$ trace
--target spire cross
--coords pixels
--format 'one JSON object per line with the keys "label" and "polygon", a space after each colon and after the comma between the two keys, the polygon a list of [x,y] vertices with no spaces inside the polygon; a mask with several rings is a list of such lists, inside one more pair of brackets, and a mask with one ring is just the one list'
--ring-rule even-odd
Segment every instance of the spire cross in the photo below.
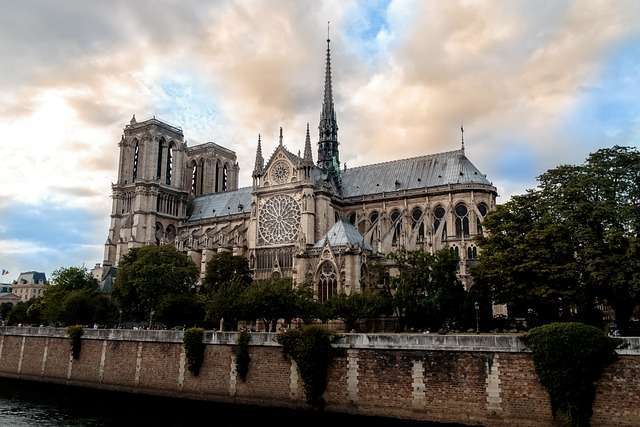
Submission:
{"label": "spire cross", "polygon": [[464,133],[463,122],[461,122],[461,148],[463,152],[465,148],[464,141]]}

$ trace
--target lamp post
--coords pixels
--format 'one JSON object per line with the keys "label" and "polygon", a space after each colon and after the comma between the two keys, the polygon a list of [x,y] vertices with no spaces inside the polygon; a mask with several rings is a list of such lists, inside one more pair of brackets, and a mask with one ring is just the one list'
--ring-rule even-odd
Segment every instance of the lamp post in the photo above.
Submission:
{"label": "lamp post", "polygon": [[474,307],[476,316],[476,333],[479,334],[479,311],[480,307],[478,302],[477,301],[474,303]]}
{"label": "lamp post", "polygon": [[152,321],[153,317],[155,313],[156,312],[152,309],[150,312],[149,327],[148,326],[149,331],[151,329]]}

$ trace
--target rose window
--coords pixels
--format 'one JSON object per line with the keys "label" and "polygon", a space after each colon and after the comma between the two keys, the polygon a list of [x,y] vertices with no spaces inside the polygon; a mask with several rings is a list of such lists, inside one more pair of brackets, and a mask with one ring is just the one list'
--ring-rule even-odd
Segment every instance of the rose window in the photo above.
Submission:
{"label": "rose window", "polygon": [[263,240],[268,244],[275,244],[288,243],[294,241],[297,236],[300,220],[300,207],[293,197],[286,195],[277,195],[267,200],[260,209],[259,214],[259,233]]}
{"label": "rose window", "polygon": [[289,174],[289,168],[286,162],[282,160],[276,162],[272,169],[271,175],[274,182],[278,184],[283,184],[288,182]]}

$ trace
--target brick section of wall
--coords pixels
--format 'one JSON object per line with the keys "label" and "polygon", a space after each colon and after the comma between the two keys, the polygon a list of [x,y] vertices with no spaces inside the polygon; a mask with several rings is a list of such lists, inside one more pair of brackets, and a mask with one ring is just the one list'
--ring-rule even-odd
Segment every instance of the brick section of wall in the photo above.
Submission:
{"label": "brick section of wall", "polygon": [[640,358],[635,356],[619,356],[618,361],[607,368],[599,382],[596,391],[596,397],[593,408],[592,425],[608,425],[615,419],[616,425],[625,426],[640,426]]}
{"label": "brick section of wall", "polygon": [[137,342],[121,341],[108,341],[106,351],[104,369],[103,383],[111,385],[134,386],[135,376],[136,359],[138,344]]}
{"label": "brick section of wall", "polygon": [[67,338],[50,338],[48,345],[47,358],[44,375],[45,377],[60,378],[66,379],[68,370],[71,341]]}
{"label": "brick section of wall", "polygon": [[533,361],[528,354],[506,354],[500,354],[501,406],[503,412],[500,416],[516,425],[529,426],[549,425],[552,423],[551,410],[548,394],[538,380]]}
{"label": "brick section of wall", "polygon": [[70,379],[76,381],[82,381],[98,383],[99,381],[99,369],[102,351],[102,341],[82,339],[81,354],[79,360],[73,360],[73,365]]}
{"label": "brick section of wall", "polygon": [[422,358],[425,377],[425,413],[430,420],[475,423],[486,418],[485,365],[486,354],[482,353],[454,352],[425,352]]}
{"label": "brick section of wall", "polygon": [[39,376],[41,372],[42,358],[45,346],[46,338],[33,338],[26,339],[25,342],[21,372],[22,375],[28,375]]}
{"label": "brick section of wall", "polygon": [[143,343],[142,358],[140,377],[140,387],[145,388],[154,388],[169,391],[174,390],[178,390],[178,379],[180,354],[182,346],[170,343]]}
{"label": "brick section of wall", "polygon": [[1,358],[0,359],[0,371],[13,374],[17,374],[21,347],[22,343],[22,337],[16,336],[4,336]]}
{"label": "brick section of wall", "polygon": [[[348,367],[347,351],[340,352],[333,360],[328,372],[328,384],[324,396],[327,404],[341,406],[350,405],[347,385]],[[304,395],[302,378],[300,381],[300,385],[302,396]]]}
{"label": "brick section of wall", "polygon": [[217,346],[207,345],[205,351],[205,357],[198,377],[194,377],[189,370],[185,368],[183,391],[186,392],[207,395],[212,395],[227,396],[229,388],[229,362],[232,352],[230,346]]}
{"label": "brick section of wall", "polygon": [[360,350],[358,354],[359,392],[359,399],[362,405],[374,405],[379,408],[399,408],[403,410],[412,406],[412,360],[415,356],[415,352],[393,351],[380,351]]}
{"label": "brick section of wall", "polygon": [[[522,352],[462,351],[440,350],[362,348],[348,349],[339,348],[328,373],[328,385],[325,395],[328,410],[436,421],[478,424],[489,426],[525,426],[554,425],[547,393],[538,381],[530,354]],[[70,340],[59,335],[46,336],[41,332],[37,335],[0,335],[0,376],[18,377],[18,366],[23,377],[64,383],[113,388],[143,393],[157,393],[222,401],[252,402],[275,406],[303,406],[302,380],[292,373],[293,364],[284,356],[281,348],[272,344],[250,345],[251,362],[246,384],[234,375],[235,361],[232,344],[210,344],[206,346],[204,362],[199,376],[195,377],[184,367],[183,344],[177,340],[155,342],[150,339],[140,341],[114,338],[102,335],[89,339],[83,338],[81,357],[70,365]],[[620,356],[618,361],[607,369],[598,385],[592,425],[618,426],[640,426],[640,356],[634,354]]]}
{"label": "brick section of wall", "polygon": [[263,400],[290,401],[290,361],[284,357],[281,347],[250,347],[250,354],[251,359],[246,383],[244,383],[238,378],[236,386],[236,395],[239,397],[248,397]]}

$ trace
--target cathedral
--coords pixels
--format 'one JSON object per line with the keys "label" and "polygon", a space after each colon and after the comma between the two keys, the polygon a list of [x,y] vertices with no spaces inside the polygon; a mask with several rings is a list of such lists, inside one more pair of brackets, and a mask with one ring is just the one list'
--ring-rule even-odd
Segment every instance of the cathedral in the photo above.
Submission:
{"label": "cathedral", "polygon": [[260,136],[257,142],[251,187],[238,188],[238,165],[235,152],[212,142],[191,146],[185,144],[182,130],[154,118],[139,122],[133,117],[121,137],[117,181],[113,186],[111,221],[104,253],[103,269],[111,271],[130,248],[158,244],[172,244],[189,255],[204,274],[206,264],[215,253],[226,251],[247,258],[255,279],[290,276],[295,284],[311,284],[320,302],[338,293],[360,292],[368,286],[368,261],[400,249],[435,251],[446,248],[460,255],[459,276],[466,287],[470,285],[469,269],[477,256],[475,237],[482,233],[482,220],[496,204],[496,189],[465,155],[464,144],[457,150],[349,168],[340,166],[338,123],[333,99],[330,40],[327,40],[324,91],[318,129],[317,152],[315,161],[308,124],[302,150],[295,154],[284,145],[281,128],[278,146],[267,160],[263,155]]}

